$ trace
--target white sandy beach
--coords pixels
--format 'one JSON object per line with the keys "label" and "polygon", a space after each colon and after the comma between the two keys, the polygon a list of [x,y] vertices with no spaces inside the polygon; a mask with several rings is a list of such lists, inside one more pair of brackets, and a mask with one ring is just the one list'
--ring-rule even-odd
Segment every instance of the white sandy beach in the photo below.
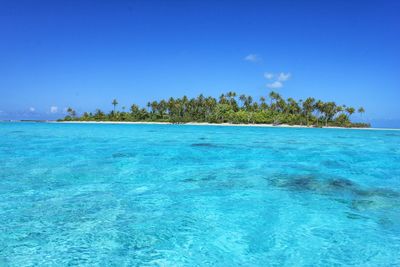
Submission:
{"label": "white sandy beach", "polygon": [[[283,124],[279,125],[267,124],[243,124],[221,123],[207,123],[191,122],[186,123],[180,123],[175,125],[180,125],[203,126],[210,126],[233,127],[261,127],[284,128],[309,128],[320,129],[312,126],[298,125],[293,125]],[[114,121],[47,121],[50,123],[78,124],[129,124],[160,125],[173,125],[175,123],[165,122],[136,122]],[[320,128],[329,129],[343,129],[366,130],[395,130],[399,131],[400,129],[384,128],[351,128],[330,126],[326,127],[324,126]]]}

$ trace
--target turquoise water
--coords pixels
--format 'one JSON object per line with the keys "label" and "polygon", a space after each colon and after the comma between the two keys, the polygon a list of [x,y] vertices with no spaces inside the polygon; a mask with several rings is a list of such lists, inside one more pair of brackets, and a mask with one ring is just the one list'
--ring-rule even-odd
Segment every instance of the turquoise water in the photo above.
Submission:
{"label": "turquoise water", "polygon": [[0,266],[139,266],[335,266],[342,265],[365,266],[400,266],[400,131],[370,131],[327,129],[301,129],[168,125],[98,125],[19,123],[0,123]]}

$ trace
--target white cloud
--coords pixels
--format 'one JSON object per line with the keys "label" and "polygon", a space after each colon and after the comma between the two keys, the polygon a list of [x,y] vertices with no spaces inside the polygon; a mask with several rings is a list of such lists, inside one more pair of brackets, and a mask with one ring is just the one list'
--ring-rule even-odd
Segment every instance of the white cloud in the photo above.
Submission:
{"label": "white cloud", "polygon": [[274,81],[276,82],[269,83],[266,85],[268,88],[275,89],[283,87],[283,83],[280,81]]}
{"label": "white cloud", "polygon": [[286,74],[282,72],[278,75],[278,76],[277,80],[281,82],[287,81],[291,76],[291,75],[290,73],[286,73]]}
{"label": "white cloud", "polygon": [[29,110],[31,112],[35,112],[35,108],[34,107],[30,107]]}
{"label": "white cloud", "polygon": [[275,76],[273,75],[275,74],[266,72],[265,74],[264,72],[264,77],[269,80],[270,80]]}
{"label": "white cloud", "polygon": [[257,62],[261,61],[261,57],[256,54],[251,54],[247,55],[244,59],[246,61],[253,62]]}
{"label": "white cloud", "polygon": [[264,75],[264,76],[266,79],[272,81],[266,85],[269,88],[274,89],[281,88],[283,87],[285,82],[288,81],[291,76],[291,75],[288,71],[288,73],[281,72],[277,74],[274,74],[269,72],[265,72]]}
{"label": "white cloud", "polygon": [[50,112],[53,113],[57,113],[58,111],[58,107],[56,106],[51,106],[50,108]]}

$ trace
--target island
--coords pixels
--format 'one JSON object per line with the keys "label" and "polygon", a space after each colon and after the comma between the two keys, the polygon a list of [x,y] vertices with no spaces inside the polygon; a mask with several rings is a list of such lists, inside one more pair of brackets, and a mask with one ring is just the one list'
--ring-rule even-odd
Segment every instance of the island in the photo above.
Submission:
{"label": "island", "polygon": [[271,91],[267,97],[260,97],[258,101],[251,96],[245,95],[239,95],[232,91],[225,94],[221,94],[218,99],[210,96],[206,97],[202,94],[194,98],[189,98],[185,96],[178,98],[171,97],[167,100],[154,101],[148,102],[146,107],[140,107],[133,103],[128,111],[125,106],[117,111],[118,101],[116,98],[111,102],[113,109],[108,113],[98,109],[94,112],[85,112],[79,117],[76,111],[71,107],[67,109],[68,115],[57,121],[65,121],[142,122],[187,123],[211,123],[220,124],[224,123],[235,124],[261,124],[284,125],[292,125],[314,127],[352,127],[361,128],[370,127],[370,123],[356,122],[352,122],[351,117],[356,111],[362,115],[365,111],[363,107],[359,107],[357,110],[353,107],[343,105],[339,105],[332,101],[326,102],[309,97],[304,100],[296,100],[292,98],[284,99],[279,93]]}

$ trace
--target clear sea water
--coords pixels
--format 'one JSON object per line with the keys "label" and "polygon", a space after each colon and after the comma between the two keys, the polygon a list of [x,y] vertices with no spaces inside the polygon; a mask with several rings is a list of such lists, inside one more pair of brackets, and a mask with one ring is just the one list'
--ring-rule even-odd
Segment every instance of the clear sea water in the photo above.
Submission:
{"label": "clear sea water", "polygon": [[24,123],[0,123],[0,266],[275,266],[400,266],[400,131],[388,131],[325,129],[301,129],[168,125],[103,125]]}

